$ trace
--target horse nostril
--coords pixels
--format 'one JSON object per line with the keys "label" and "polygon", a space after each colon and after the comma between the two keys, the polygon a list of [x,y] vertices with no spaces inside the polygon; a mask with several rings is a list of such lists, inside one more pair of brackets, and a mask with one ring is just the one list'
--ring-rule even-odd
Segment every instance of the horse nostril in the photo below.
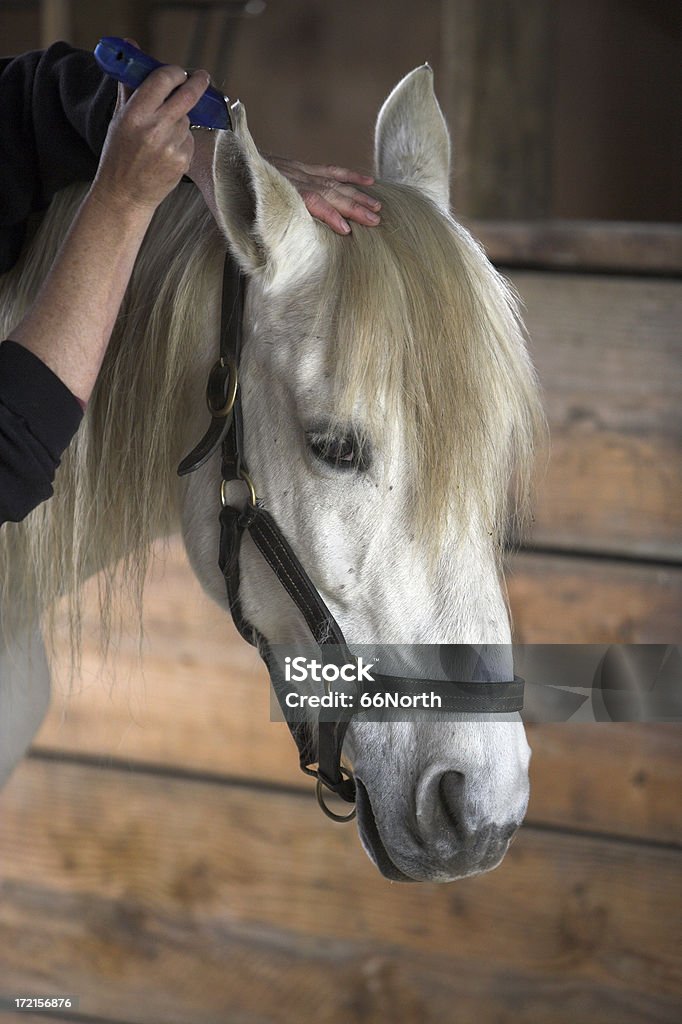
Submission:
{"label": "horse nostril", "polygon": [[458,771],[452,770],[444,773],[439,780],[438,789],[440,799],[448,817],[455,826],[461,828],[464,805],[465,775]]}

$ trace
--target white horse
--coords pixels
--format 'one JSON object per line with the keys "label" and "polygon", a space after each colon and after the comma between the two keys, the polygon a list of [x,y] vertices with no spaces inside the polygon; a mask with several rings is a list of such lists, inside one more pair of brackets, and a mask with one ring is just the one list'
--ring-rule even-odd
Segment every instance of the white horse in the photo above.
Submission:
{"label": "white horse", "polygon": [[[207,593],[229,613],[218,561],[219,455],[182,482],[174,470],[205,427],[204,385],[218,348],[221,269],[226,243],[248,278],[241,378],[247,462],[261,500],[273,512],[350,643],[506,645],[511,637],[498,557],[511,519],[522,513],[536,431],[541,424],[536,385],[514,299],[477,244],[448,212],[450,143],[427,65],[401,80],[383,105],[376,126],[376,194],[382,201],[382,225],[341,238],[311,218],[293,187],[257,153],[240,104],[233,109],[234,132],[220,135],[214,165],[219,231],[193,187],[181,184],[159,209],[145,241],[91,405],[57,475],[54,497],[21,523],[0,530],[4,641],[0,654],[0,777],[6,776],[30,743],[47,707],[50,686],[36,619],[61,593],[71,592],[73,643],[78,644],[78,588],[84,578],[103,568],[112,586],[114,564],[122,558],[129,585],[139,592],[151,541],[181,527],[191,564]],[[378,723],[353,720],[343,750],[358,782],[358,822],[362,844],[383,875],[400,880],[451,880],[498,865],[527,808],[529,750],[518,715],[500,715],[485,723],[454,715],[442,722]],[[303,620],[249,539],[242,546],[240,599],[245,616],[270,643],[308,638]],[[53,259],[81,192],[71,189],[57,197],[19,265],[3,279],[4,335],[8,337]],[[230,485],[230,501],[244,502],[244,486]],[[511,666],[502,657],[495,672],[510,679]]]}

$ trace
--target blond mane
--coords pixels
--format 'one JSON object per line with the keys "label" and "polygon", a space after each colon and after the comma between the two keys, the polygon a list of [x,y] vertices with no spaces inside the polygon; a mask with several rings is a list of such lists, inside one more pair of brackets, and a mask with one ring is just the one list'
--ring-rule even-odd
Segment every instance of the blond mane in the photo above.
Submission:
{"label": "blond mane", "polygon": [[[182,430],[189,412],[182,404],[200,338],[197,311],[216,304],[225,245],[197,189],[183,184],[158,208],[140,253],[98,381],[83,421],[56,474],[53,497],[33,511],[21,524],[6,523],[0,531],[0,618],[7,633],[52,607],[60,594],[69,593],[72,651],[78,650],[80,627],[79,589],[94,567],[104,567],[100,588],[103,642],[108,641],[113,592],[123,586],[139,609],[152,541],[177,526],[178,482],[175,470],[186,439]],[[7,337],[35,295],[56,254],[84,191],[76,186],[57,195],[40,228],[17,266],[0,280],[1,337]]]}
{"label": "blond mane", "polygon": [[340,415],[349,417],[360,396],[376,430],[401,420],[405,426],[405,464],[414,467],[414,512],[416,528],[431,545],[439,548],[443,527],[474,521],[492,536],[499,554],[510,539],[521,537],[529,516],[534,452],[545,429],[536,376],[530,360],[516,295],[487,259],[479,245],[461,225],[444,217],[429,200],[409,186],[381,183],[370,190],[382,201],[382,229],[354,229],[352,243],[335,235],[330,241],[331,258],[322,307],[333,310],[329,364],[341,386]]}
{"label": "blond mane", "polygon": [[[322,307],[333,312],[329,359],[341,386],[340,409],[355,407],[359,396],[378,414],[377,394],[382,396],[382,423],[390,423],[392,410],[401,415],[406,427],[406,463],[416,466],[414,522],[432,531],[452,509],[464,518],[474,509],[500,548],[513,520],[522,521],[527,510],[534,443],[542,422],[535,377],[526,351],[516,299],[465,230],[442,217],[431,203],[411,188],[383,183],[373,189],[383,204],[381,229],[355,229],[349,240],[329,234],[329,266],[322,292]],[[112,587],[124,585],[139,606],[152,540],[175,528],[178,503],[177,462],[183,453],[187,384],[200,343],[198,310],[218,308],[218,292],[224,244],[197,191],[181,185],[158,210],[140,255],[96,389],[81,428],[57,472],[54,497],[19,524],[6,524],[0,531],[1,618],[6,630],[18,627],[66,592],[71,593],[72,650],[79,648],[79,586],[95,567],[105,566],[100,591],[104,638],[108,636]],[[74,213],[83,189],[69,189],[57,197],[18,266],[0,282],[1,336],[6,337],[36,293]]]}

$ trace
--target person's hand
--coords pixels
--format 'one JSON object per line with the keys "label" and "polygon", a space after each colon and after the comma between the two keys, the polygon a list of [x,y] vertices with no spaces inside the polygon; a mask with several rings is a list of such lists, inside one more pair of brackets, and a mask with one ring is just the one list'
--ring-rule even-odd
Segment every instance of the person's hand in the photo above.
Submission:
{"label": "person's hand", "polygon": [[349,220],[368,226],[375,226],[381,221],[378,213],[382,203],[356,186],[369,186],[375,181],[372,177],[349,169],[328,165],[312,165],[275,156],[267,155],[266,159],[291,182],[301,195],[309,212],[339,234],[348,234],[351,230]]}
{"label": "person's hand", "polygon": [[[348,219],[364,225],[375,226],[381,221],[378,215],[382,203],[356,186],[372,185],[374,178],[345,168],[323,165],[309,165],[301,162],[264,154],[264,158],[289,180],[300,193],[310,214],[325,223],[338,233],[344,235],[351,231]],[[198,129],[194,132],[195,146],[191,167],[187,173],[201,190],[208,205],[216,217],[213,175],[212,168],[216,137],[216,132]]]}
{"label": "person's hand", "polygon": [[152,72],[133,94],[120,84],[117,106],[109,128],[92,191],[101,201],[152,212],[177,184],[189,168],[194,150],[194,142],[187,114],[196,104],[209,85],[209,73],[201,69],[188,77],[182,67],[167,65]]}

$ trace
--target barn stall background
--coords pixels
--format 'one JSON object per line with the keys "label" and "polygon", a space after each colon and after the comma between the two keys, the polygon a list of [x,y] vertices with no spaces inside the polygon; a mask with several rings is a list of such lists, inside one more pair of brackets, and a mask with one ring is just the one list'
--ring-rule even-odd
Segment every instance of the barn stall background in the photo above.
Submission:
{"label": "barn stall background", "polygon": [[[97,648],[96,587],[91,588],[81,677],[68,702],[59,695],[35,745],[0,797],[0,993],[80,995],[79,1008],[61,1019],[110,1022],[428,1021],[628,1024],[676,1021],[680,1018],[680,728],[653,724],[531,726],[532,794],[527,820],[502,866],[488,875],[443,887],[389,884],[367,861],[353,828],[334,827],[319,814],[284,726],[270,723],[267,678],[257,659],[199,590],[176,539],[162,551],[147,588],[143,663],[139,659],[136,627],[125,607],[120,647],[104,666]],[[535,530],[510,565],[509,588],[518,642],[678,642],[681,604],[680,355],[682,240],[679,177],[682,137],[672,106],[680,84],[682,19],[679,3],[636,0],[453,0],[365,4],[284,0],[246,4],[45,1],[0,4],[0,48],[14,53],[63,37],[90,49],[101,34],[130,35],[161,58],[209,67],[228,93],[245,101],[253,134],[264,151],[366,167],[370,161],[372,120],[385,94],[406,71],[429,58],[455,143],[454,205],[522,295],[552,434],[552,457],[540,490]],[[55,666],[66,676],[66,641]]]}

